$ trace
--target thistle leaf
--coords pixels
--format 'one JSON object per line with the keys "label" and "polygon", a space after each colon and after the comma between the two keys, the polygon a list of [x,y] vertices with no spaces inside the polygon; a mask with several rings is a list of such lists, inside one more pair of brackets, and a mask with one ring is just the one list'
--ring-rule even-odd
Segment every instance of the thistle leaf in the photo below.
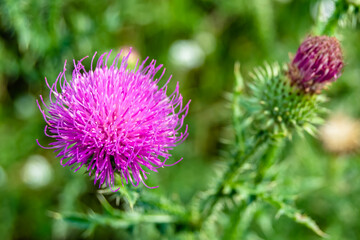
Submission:
{"label": "thistle leaf", "polygon": [[86,215],[82,214],[73,214],[66,216],[61,216],[62,220],[66,221],[79,228],[87,229],[88,228],[93,224],[92,222]]}
{"label": "thistle leaf", "polygon": [[272,196],[266,196],[262,195],[261,198],[262,199],[267,202],[276,207],[279,209],[276,217],[278,218],[282,215],[284,215],[298,223],[308,228],[321,237],[326,238],[330,237],[324,232],[323,232],[314,220],[308,216],[302,213],[301,212],[300,210],[293,206],[278,198],[276,198]]}
{"label": "thistle leaf", "polygon": [[98,192],[101,194],[113,195],[110,197],[116,199],[116,204],[119,205],[120,199],[123,198],[129,205],[130,209],[134,209],[133,208],[139,197],[139,195],[138,190],[133,189],[132,190],[130,186],[126,185],[122,186],[115,186],[116,190],[118,188],[120,189],[116,192],[112,192],[109,188],[99,190]]}

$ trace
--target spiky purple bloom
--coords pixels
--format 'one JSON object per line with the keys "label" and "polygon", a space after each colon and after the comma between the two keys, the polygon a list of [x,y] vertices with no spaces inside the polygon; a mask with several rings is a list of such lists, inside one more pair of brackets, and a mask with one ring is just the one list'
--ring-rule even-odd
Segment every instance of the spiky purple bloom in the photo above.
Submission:
{"label": "spiky purple bloom", "polygon": [[92,59],[90,71],[86,71],[82,63],[83,59],[74,64],[72,78],[69,82],[65,76],[66,68],[59,74],[54,84],[50,86],[45,77],[46,83],[50,90],[50,102],[47,106],[40,95],[40,98],[46,109],[45,112],[37,102],[47,124],[44,131],[45,135],[53,139],[49,148],[54,149],[63,166],[71,166],[76,171],[85,165],[89,174],[94,173],[95,178],[94,185],[99,180],[99,187],[104,184],[110,187],[114,184],[114,174],[119,173],[122,183],[130,181],[135,187],[141,182],[146,186],[143,179],[147,179],[148,170],[157,172],[157,168],[176,164],[181,160],[169,165],[164,164],[172,155],[168,152],[187,138],[187,126],[184,131],[180,131],[184,123],[184,119],[188,112],[190,100],[186,105],[183,105],[183,98],[179,92],[179,84],[177,83],[175,91],[167,96],[167,86],[170,81],[171,76],[163,86],[159,88],[158,83],[165,73],[165,68],[157,79],[155,76],[162,67],[153,60],[146,66],[148,58],[132,70],[127,70],[127,63],[130,53],[120,59],[121,51],[109,67],[107,63],[111,52],[100,55],[95,68],[93,71],[93,63],[96,53]]}
{"label": "spiky purple bloom", "polygon": [[335,37],[321,36],[308,36],[300,46],[294,58],[289,66],[288,74],[291,80],[292,84],[296,86],[306,93],[319,93],[324,86],[340,77],[343,66],[344,66],[342,50],[339,42]]}

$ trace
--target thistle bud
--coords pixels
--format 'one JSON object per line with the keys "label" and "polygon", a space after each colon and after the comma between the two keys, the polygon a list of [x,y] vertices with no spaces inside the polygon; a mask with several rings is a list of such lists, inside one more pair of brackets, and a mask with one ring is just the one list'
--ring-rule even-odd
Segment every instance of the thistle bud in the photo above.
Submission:
{"label": "thistle bud", "polygon": [[293,85],[297,87],[302,91],[309,94],[319,93],[326,85],[340,77],[342,69],[344,65],[343,60],[343,55],[339,41],[335,37],[321,36],[308,36],[300,46],[295,56],[289,65],[289,69],[287,73]]}

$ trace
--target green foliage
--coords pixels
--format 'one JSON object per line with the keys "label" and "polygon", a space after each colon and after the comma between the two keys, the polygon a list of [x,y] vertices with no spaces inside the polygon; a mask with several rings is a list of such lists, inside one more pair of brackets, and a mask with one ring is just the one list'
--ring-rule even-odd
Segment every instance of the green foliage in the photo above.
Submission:
{"label": "green foliage", "polygon": [[[337,27],[339,26],[343,28],[355,28],[359,22],[360,18],[360,3],[356,0],[323,0],[318,2],[318,9],[317,14],[318,20],[314,30],[315,34],[320,35],[326,34],[329,35],[335,35],[338,28]],[[329,7],[325,10],[325,14],[331,12],[331,16],[326,17],[322,16],[323,13],[319,10],[322,6],[331,4],[332,2],[335,6],[334,9],[329,9]]]}
{"label": "green foliage", "polygon": [[[148,1],[144,0],[107,1],[71,0],[64,1],[26,0],[21,1],[5,0],[0,2],[0,189],[0,230],[2,239],[77,239],[82,236],[97,239],[185,239],[272,239],[283,240],[318,239],[326,232],[330,239],[357,239],[360,234],[358,226],[360,186],[356,183],[360,175],[359,153],[339,156],[325,151],[319,141],[308,136],[299,139],[295,133],[291,142],[281,140],[284,135],[291,136],[294,130],[313,132],[323,114],[323,104],[332,111],[339,109],[356,118],[360,117],[360,109],[356,103],[360,87],[359,75],[360,49],[358,42],[359,2],[354,0],[335,0],[335,10],[324,22],[313,15],[320,0],[255,0],[199,0]],[[167,67],[167,75],[179,81],[185,98],[193,100],[187,121],[190,135],[183,145],[173,151],[174,159],[185,158],[179,165],[166,169],[160,169],[157,175],[150,175],[148,184],[161,187],[154,190],[124,186],[116,194],[107,189],[96,190],[86,174],[73,174],[69,169],[61,167],[53,152],[43,151],[36,145],[35,138],[46,145],[46,139],[43,135],[43,123],[35,103],[37,96],[45,93],[44,76],[54,82],[66,59],[71,73],[71,58],[79,59],[94,53],[132,45],[143,60],[148,55]],[[265,67],[254,72],[255,78],[248,79],[248,74],[240,75],[240,65],[236,65],[236,85],[233,92],[232,67],[235,61],[241,62],[241,70],[245,74],[264,61],[287,62],[289,52],[294,52],[301,40],[313,29],[313,34],[334,34],[343,42],[346,66],[343,76],[326,92],[332,101],[324,102],[321,96],[301,97],[286,82],[282,66]],[[203,63],[193,68],[184,68],[175,61],[170,53],[173,45],[177,40],[188,40],[198,45],[204,53]],[[26,164],[32,155],[44,156],[52,169],[50,182],[36,189],[24,175]],[[231,103],[224,99],[224,92],[230,92]],[[227,169],[238,169],[226,176]],[[231,145],[225,144],[218,139],[226,139]],[[229,127],[231,110],[233,128]],[[276,218],[278,213],[288,217]],[[219,152],[229,152],[220,157]],[[293,94],[278,94],[282,91]],[[286,101],[293,101],[290,107]]]}
{"label": "green foliage", "polygon": [[353,2],[351,1],[347,1],[350,3],[347,5],[346,12],[339,20],[339,25],[343,27],[356,28],[358,24],[360,21],[360,3]]}

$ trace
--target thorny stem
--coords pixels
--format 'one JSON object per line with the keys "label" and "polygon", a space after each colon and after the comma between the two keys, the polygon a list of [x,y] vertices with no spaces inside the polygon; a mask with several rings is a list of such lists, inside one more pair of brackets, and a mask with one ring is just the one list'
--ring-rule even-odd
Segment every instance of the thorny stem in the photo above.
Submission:
{"label": "thorny stem", "polygon": [[254,200],[253,202],[243,203],[242,203],[235,208],[232,215],[231,216],[231,221],[230,225],[228,229],[226,229],[225,233],[222,239],[227,240],[234,240],[243,239],[247,229],[251,223],[252,220],[255,214],[257,209],[256,203]]}
{"label": "thorny stem", "polygon": [[205,209],[201,221],[203,224],[207,220],[209,216],[211,216],[214,210],[216,205],[219,201],[225,194],[224,193],[225,188],[229,185],[236,176],[239,170],[247,160],[251,158],[258,149],[270,139],[268,134],[262,131],[260,131],[256,139],[256,142],[250,147],[249,147],[247,152],[243,156],[239,149],[234,156],[234,160],[228,168],[219,184],[216,188],[216,190],[214,194],[209,195],[205,201],[205,205],[206,204],[210,206],[206,209]]}
{"label": "thorny stem", "polygon": [[[239,171],[242,167],[259,149],[262,145],[267,145],[265,152],[257,170],[257,174],[255,180],[255,185],[258,185],[262,180],[267,170],[273,161],[275,157],[280,144],[279,139],[272,138],[270,133],[261,129],[255,137],[256,141],[246,144],[245,143],[243,135],[244,127],[241,123],[241,118],[243,114],[242,110],[239,104],[239,101],[241,97],[244,86],[243,80],[240,71],[240,64],[236,62],[234,71],[236,78],[236,84],[233,95],[232,110],[233,108],[233,124],[235,132],[235,145],[236,151],[233,155],[233,160],[217,186],[215,192],[207,197],[204,203],[209,207],[205,207],[200,221],[200,225],[206,222],[207,219],[212,215],[216,208],[217,203],[219,202],[221,198],[227,195],[226,190],[228,185],[231,184],[234,179],[238,174]],[[249,198],[250,203],[257,200],[255,195]]]}
{"label": "thorny stem", "polygon": [[239,224],[240,226],[241,218],[238,217],[243,213],[246,205],[241,203],[240,204],[240,205],[236,207],[231,217],[231,221],[230,228],[225,231],[225,235],[224,235],[223,239],[229,239],[227,240],[236,239],[237,235],[242,235],[240,229],[238,229]]}
{"label": "thorny stem", "polygon": [[[210,216],[216,211],[216,207],[218,203],[223,197],[227,196],[226,189],[229,184],[231,184],[234,179],[243,165],[245,163],[254,155],[261,146],[267,145],[261,161],[256,170],[257,174],[254,183],[254,187],[261,183],[268,169],[274,161],[278,151],[282,139],[272,139],[270,134],[261,130],[257,136],[256,141],[243,156],[240,149],[234,155],[234,160],[229,166],[222,179],[216,189],[215,193],[208,196],[205,202],[209,207],[203,211],[203,215],[200,222],[200,226],[205,223]],[[247,200],[247,204],[240,204],[236,210],[240,212],[244,211],[255,202],[257,201],[258,197],[255,195],[250,195]]]}
{"label": "thorny stem", "polygon": [[[236,79],[235,90],[234,88],[232,105],[233,113],[233,118],[232,120],[235,132],[235,145],[236,151],[233,155],[233,160],[230,164],[227,170],[224,174],[221,181],[217,186],[215,192],[207,197],[204,202],[208,207],[204,209],[203,213],[200,220],[200,224],[203,224],[212,214],[215,210],[216,205],[222,197],[226,195],[224,191],[228,185],[232,183],[233,180],[237,175],[243,164],[247,162],[257,151],[261,146],[270,141],[270,146],[275,146],[275,143],[271,144],[272,140],[269,134],[265,131],[260,131],[255,137],[255,142],[251,142],[245,149],[245,143],[243,134],[244,130],[241,119],[243,112],[239,104],[239,101],[241,97],[244,87],[243,79],[240,72],[240,64],[237,62],[234,67],[234,71]],[[267,163],[274,154],[267,154],[269,147],[265,154],[269,159],[266,159]],[[263,168],[261,173],[257,179],[261,180],[266,168]],[[264,167],[268,165],[266,164]]]}
{"label": "thorny stem", "polygon": [[272,164],[273,163],[278,151],[280,147],[280,142],[277,138],[269,143],[269,145],[263,157],[260,161],[259,166],[258,164],[257,174],[255,178],[255,185],[258,185],[263,179],[267,170]]}

